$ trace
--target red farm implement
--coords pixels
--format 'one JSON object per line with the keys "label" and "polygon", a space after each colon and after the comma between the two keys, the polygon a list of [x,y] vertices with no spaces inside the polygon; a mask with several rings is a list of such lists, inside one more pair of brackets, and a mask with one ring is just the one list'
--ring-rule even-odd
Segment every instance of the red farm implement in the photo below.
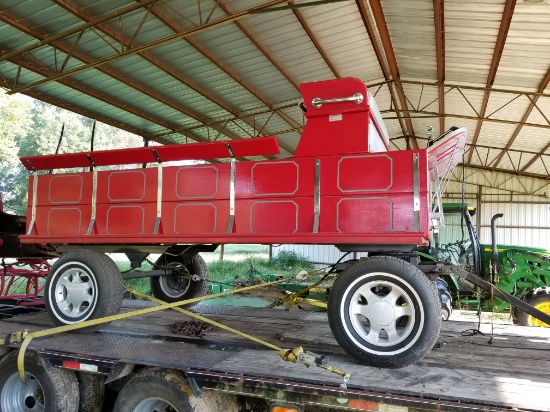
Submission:
{"label": "red farm implement", "polygon": [[[434,282],[419,269],[417,250],[428,247],[432,229],[442,223],[440,195],[454,166],[462,159],[467,130],[454,128],[423,149],[389,151],[389,138],[373,98],[361,80],[343,79],[301,85],[307,124],[293,158],[237,162],[235,158],[278,155],[276,137],[20,158],[30,173],[26,234],[20,236],[21,244],[47,244],[63,256],[52,267],[44,289],[46,305],[54,322],[62,326],[117,313],[122,299],[121,273],[104,253],[125,252],[136,267],[150,253],[162,253],[149,275],[154,296],[172,302],[204,294],[208,270],[198,252],[212,250],[222,243],[289,243],[337,245],[342,251],[368,251],[370,258],[338,263],[333,270],[340,273],[331,289],[328,312],[332,332],[345,350],[363,363],[394,368],[415,362],[431,349],[439,333],[441,319],[437,288]],[[227,158],[227,162],[166,167],[165,162],[180,160],[207,160]],[[157,167],[140,167],[122,170],[98,170],[99,166],[138,164],[153,163]],[[83,171],[48,174],[39,173],[51,169],[78,169]]]}
{"label": "red farm implement", "polygon": [[35,306],[44,304],[43,294],[44,280],[49,273],[50,267],[47,259],[58,256],[50,251],[45,245],[29,244],[23,244],[19,242],[18,236],[25,233],[25,227],[26,217],[4,213],[0,196],[0,303],[7,304],[13,304],[21,306]]}

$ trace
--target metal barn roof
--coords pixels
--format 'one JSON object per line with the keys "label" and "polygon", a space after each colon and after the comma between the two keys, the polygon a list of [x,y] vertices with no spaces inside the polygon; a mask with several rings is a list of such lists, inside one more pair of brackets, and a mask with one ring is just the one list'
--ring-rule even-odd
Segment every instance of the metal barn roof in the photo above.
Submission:
{"label": "metal barn roof", "polygon": [[550,4],[543,0],[293,0],[103,0],[91,2],[82,0],[0,0],[0,86],[12,93],[23,93],[162,143],[241,139],[277,134],[283,157],[293,154],[305,122],[297,103],[300,99],[299,83],[343,77],[358,77],[370,87],[383,114],[394,148],[425,147],[428,124],[439,134],[454,124],[469,128],[468,150],[464,160],[466,166],[489,173],[502,172],[528,177],[548,179],[550,163]]}

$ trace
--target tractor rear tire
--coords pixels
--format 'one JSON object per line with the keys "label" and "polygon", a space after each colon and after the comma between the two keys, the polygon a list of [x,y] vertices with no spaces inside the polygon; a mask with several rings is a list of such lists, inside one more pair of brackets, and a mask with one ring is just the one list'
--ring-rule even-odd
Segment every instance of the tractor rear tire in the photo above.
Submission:
{"label": "tractor rear tire", "polygon": [[[202,296],[207,294],[209,285],[208,282],[209,277],[207,265],[200,255],[196,254],[189,258],[185,258],[177,255],[163,254],[159,258],[155,263],[155,267],[166,268],[174,273],[167,276],[159,276],[151,277],[150,283],[153,296],[158,299],[170,303]],[[194,275],[198,276],[198,280],[191,279]],[[183,307],[190,307],[194,304],[190,304]]]}
{"label": "tractor rear tire", "polygon": [[358,262],[344,271],[336,280],[330,292],[328,307],[328,317],[330,326],[335,338],[346,352],[365,365],[388,368],[399,368],[417,362],[429,352],[436,342],[440,331],[442,319],[436,284],[415,266],[401,259],[385,256],[376,256]]}
{"label": "tractor rear tire", "polygon": [[[526,303],[543,312],[550,315],[550,287],[540,287],[533,291],[524,299]],[[514,323],[523,326],[529,326],[550,327],[549,325],[517,308],[514,308]]]}
{"label": "tractor rear tire", "polygon": [[[87,320],[96,319],[116,314],[119,310],[122,303],[123,293],[122,277],[115,263],[105,254],[90,250],[81,249],[64,254],[53,266],[47,278],[45,286],[45,303],[50,317],[56,325],[64,325],[75,324]],[[101,324],[77,330],[88,332],[97,330],[106,325]]]}

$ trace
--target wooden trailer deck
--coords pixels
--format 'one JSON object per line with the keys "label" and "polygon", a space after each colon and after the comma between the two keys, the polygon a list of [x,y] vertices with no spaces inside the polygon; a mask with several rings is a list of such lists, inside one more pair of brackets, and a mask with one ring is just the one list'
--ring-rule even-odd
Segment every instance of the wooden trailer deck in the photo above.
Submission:
{"label": "wooden trailer deck", "polygon": [[[524,410],[550,411],[550,329],[521,327],[495,321],[493,328],[494,334],[490,345],[491,323],[485,319],[480,328],[484,335],[471,333],[477,326],[477,318],[444,322],[438,345],[421,361],[411,366],[394,370],[379,369],[359,365],[339,347],[333,338],[324,313],[309,312],[297,309],[289,311],[273,309],[220,306],[201,304],[194,311],[285,348],[302,346],[307,350],[329,356],[329,364],[351,374],[346,395],[365,400],[355,404],[368,410],[369,400],[391,405],[406,405],[420,409],[436,410],[498,410],[514,408]],[[106,365],[119,360],[134,363],[179,368],[198,378],[205,374],[254,380],[258,386],[263,382],[293,382],[297,385],[337,393],[342,380],[339,376],[316,367],[307,368],[280,360],[276,352],[219,329],[210,330],[204,338],[192,338],[172,333],[174,322],[189,320],[185,315],[171,311],[163,311],[111,323],[103,331],[92,334],[78,334],[68,333],[34,340],[29,347],[46,353],[69,357],[73,354],[94,359],[103,359]],[[44,312],[29,314],[0,321],[0,334],[23,329],[38,330],[53,326]],[[151,305],[142,301],[123,301],[125,311]],[[377,406],[371,410],[383,410]]]}

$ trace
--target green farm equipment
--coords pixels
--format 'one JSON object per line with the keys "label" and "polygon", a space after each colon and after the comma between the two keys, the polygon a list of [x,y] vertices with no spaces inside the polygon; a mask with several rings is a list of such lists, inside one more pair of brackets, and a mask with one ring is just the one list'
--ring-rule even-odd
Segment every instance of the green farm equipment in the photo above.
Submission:
{"label": "green farm equipment", "polygon": [[[471,218],[476,213],[475,206],[448,203],[443,205],[445,216],[445,227],[435,234],[433,243],[427,253],[419,252],[423,259],[450,262],[478,275],[498,288],[526,302],[545,313],[550,314],[550,252],[539,248],[519,246],[496,245],[496,221],[502,214],[495,215],[491,221],[492,245],[481,244]],[[455,307],[466,309],[473,308],[500,313],[512,310],[514,323],[527,326],[549,326],[541,321],[512,306],[509,302],[460,279],[452,273],[444,276],[438,285],[442,304],[443,317],[450,314],[450,305],[445,305],[446,295],[450,292]]]}

